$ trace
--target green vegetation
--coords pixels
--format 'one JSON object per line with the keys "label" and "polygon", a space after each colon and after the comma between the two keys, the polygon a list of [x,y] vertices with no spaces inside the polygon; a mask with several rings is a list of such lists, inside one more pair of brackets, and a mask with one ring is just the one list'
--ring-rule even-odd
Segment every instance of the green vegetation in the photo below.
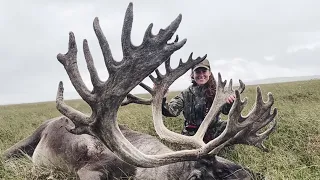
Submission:
{"label": "green vegetation", "polygon": [[[320,175],[320,87],[320,80],[312,80],[308,81],[262,85],[261,84],[264,100],[267,100],[267,92],[272,92],[275,99],[275,103],[274,107],[277,107],[279,112],[277,118],[278,124],[277,129],[264,144],[269,148],[270,152],[266,153],[262,152],[258,149],[253,147],[238,145],[232,153],[227,155],[229,159],[239,163],[257,172],[261,172],[269,179],[319,179]],[[61,115],[55,108],[55,102],[0,106],[0,153],[15,143],[32,133],[44,120]],[[33,169],[29,159],[26,158],[21,160],[5,163],[0,163],[0,179],[76,179],[75,175],[63,173],[57,169],[53,174],[50,170],[40,169]],[[118,121],[122,124],[126,124],[132,129],[146,133],[156,135],[153,127],[150,106],[136,105],[129,105],[121,108],[118,114]],[[245,112],[249,111],[255,100],[255,86],[247,86],[245,91],[241,98],[248,97],[248,104]],[[179,132],[181,131],[183,119],[179,118],[166,118],[165,122],[169,129]],[[91,113],[89,108],[82,100],[73,100],[66,103],[85,113]],[[168,98],[172,97],[178,92],[172,92]]]}

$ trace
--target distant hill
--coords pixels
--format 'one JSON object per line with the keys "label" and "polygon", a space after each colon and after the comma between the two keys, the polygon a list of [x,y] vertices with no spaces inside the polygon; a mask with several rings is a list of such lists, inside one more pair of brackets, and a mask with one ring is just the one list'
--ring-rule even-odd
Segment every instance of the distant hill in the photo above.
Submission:
{"label": "distant hill", "polygon": [[309,80],[320,79],[320,75],[315,75],[313,76],[305,76],[289,77],[284,77],[270,78],[258,80],[250,81],[245,82],[245,84],[249,85],[264,84],[281,83],[286,82],[303,81]]}

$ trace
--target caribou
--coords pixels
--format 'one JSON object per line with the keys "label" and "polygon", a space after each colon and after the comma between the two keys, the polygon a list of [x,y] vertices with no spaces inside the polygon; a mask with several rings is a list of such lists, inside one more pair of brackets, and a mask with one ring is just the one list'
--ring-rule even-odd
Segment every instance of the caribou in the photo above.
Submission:
{"label": "caribou", "polygon": [[[80,180],[118,179],[122,178],[143,179],[186,179],[190,180],[203,179],[254,179],[256,174],[247,168],[221,157],[217,155],[221,149],[227,146],[239,144],[252,145],[266,152],[267,149],[262,142],[275,130],[277,109],[272,107],[274,103],[273,95],[268,92],[268,101],[263,101],[261,89],[257,87],[255,104],[251,111],[245,116],[241,114],[247,102],[247,98],[241,99],[240,95],[246,86],[240,81],[239,89],[233,89],[232,78],[227,86],[227,80],[223,81],[220,72],[218,75],[216,95],[211,108],[194,136],[186,136],[169,130],[164,124],[161,112],[163,96],[171,84],[195,65],[204,60],[206,56],[194,58],[192,52],[186,62],[180,61],[179,66],[173,69],[170,66],[170,56],[186,44],[186,39],[169,42],[178,28],[182,18],[181,14],[164,29],[160,29],[157,35],[152,34],[152,22],[147,28],[142,43],[138,46],[131,44],[131,32],[133,20],[133,4],[129,3],[125,14],[121,37],[123,56],[122,61],[116,61],[113,57],[108,42],[101,29],[98,18],[94,18],[93,27],[103,54],[105,65],[109,73],[107,81],[102,81],[99,77],[90,52],[87,40],[83,40],[83,50],[93,87],[90,91],[82,79],[77,64],[77,47],[74,34],[70,31],[68,50],[66,54],[58,54],[57,59],[64,67],[72,84],[80,96],[91,107],[91,114],[84,114],[69,106],[64,102],[63,93],[63,83],[59,82],[56,100],[56,108],[63,116],[47,120],[42,124],[29,136],[15,144],[4,152],[3,157],[7,159],[27,155],[31,157],[34,166],[63,167],[74,170],[77,174]],[[160,139],[189,147],[188,149],[173,150],[164,144],[156,137],[135,131],[117,123],[117,113],[120,107],[131,103],[151,105],[154,128]],[[236,98],[228,116],[226,129],[217,137],[206,144],[203,140],[206,130],[225,102],[224,99],[233,94]],[[151,94],[151,99],[146,99],[130,94],[131,90],[139,85]],[[156,86],[152,88],[141,82],[149,76]],[[166,73],[162,75],[157,68],[164,62]]]}

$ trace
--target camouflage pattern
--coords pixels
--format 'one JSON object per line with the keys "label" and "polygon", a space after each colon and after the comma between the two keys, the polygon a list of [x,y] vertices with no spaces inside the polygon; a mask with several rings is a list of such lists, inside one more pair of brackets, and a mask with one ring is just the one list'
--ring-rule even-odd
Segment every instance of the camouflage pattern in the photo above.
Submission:
{"label": "camouflage pattern", "polygon": [[[195,134],[198,128],[202,122],[205,116],[209,109],[206,106],[205,87],[192,85],[188,87],[188,88],[172,99],[168,104],[164,98],[162,115],[169,117],[174,117],[178,116],[182,112],[185,119],[185,124],[181,134],[190,135]],[[223,131],[226,126],[226,121],[221,121],[219,114],[218,114],[213,121],[208,130],[205,137],[205,141],[212,139],[216,137]],[[222,114],[228,114],[231,107],[231,105],[227,104],[222,108]]]}

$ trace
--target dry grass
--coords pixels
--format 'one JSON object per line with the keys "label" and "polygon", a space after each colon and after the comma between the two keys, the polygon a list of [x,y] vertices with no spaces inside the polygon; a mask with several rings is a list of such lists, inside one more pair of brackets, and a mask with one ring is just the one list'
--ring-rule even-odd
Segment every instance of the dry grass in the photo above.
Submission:
{"label": "dry grass", "polygon": [[[274,94],[275,104],[279,111],[277,118],[278,122],[278,127],[275,133],[270,136],[266,143],[270,151],[269,153],[264,153],[253,147],[238,145],[235,151],[228,155],[230,159],[248,167],[253,170],[266,175],[268,179],[315,179],[319,179],[320,175],[320,102],[320,80],[310,81],[264,85],[261,86],[266,101],[266,93],[270,91]],[[28,135],[45,120],[60,115],[56,109],[54,102],[39,103],[4,106],[0,106],[0,153],[7,148]],[[29,159],[25,159],[6,163],[0,163],[0,179],[76,179],[76,176],[71,172],[65,173],[58,170],[53,171],[46,169],[33,169]],[[153,127],[150,107],[141,105],[129,105],[125,107],[121,107],[118,114],[119,122],[123,124],[127,124],[132,129],[155,135]],[[183,121],[180,116],[179,118],[166,118],[165,122],[168,128],[180,133]],[[247,86],[244,96],[248,97],[248,105],[244,112],[249,111],[253,104],[255,99],[255,86]],[[83,101],[75,100],[66,103],[83,112],[90,113],[88,106]],[[169,95],[172,97],[177,93],[174,92]]]}

